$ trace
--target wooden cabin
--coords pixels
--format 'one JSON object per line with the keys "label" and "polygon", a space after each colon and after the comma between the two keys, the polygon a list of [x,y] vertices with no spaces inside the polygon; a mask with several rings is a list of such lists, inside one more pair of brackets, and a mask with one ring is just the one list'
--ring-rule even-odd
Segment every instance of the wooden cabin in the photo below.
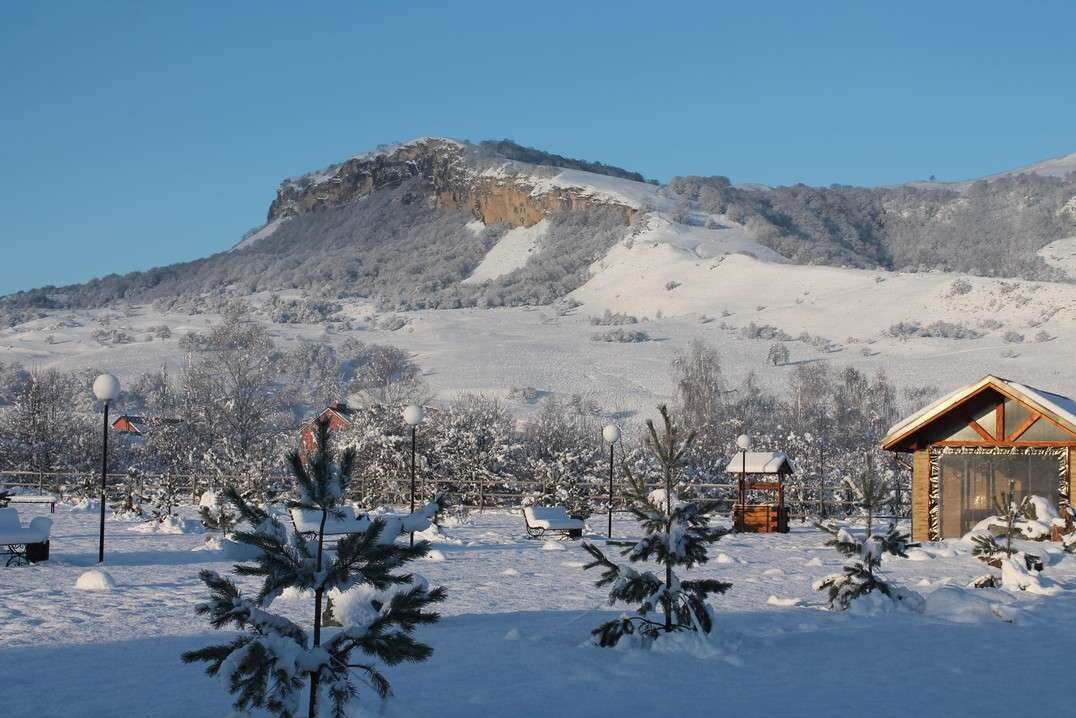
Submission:
{"label": "wooden cabin", "polygon": [[1071,470],[1076,447],[1076,401],[1067,397],[990,375],[939,400],[893,426],[881,445],[886,450],[912,454],[912,540],[927,541],[960,537],[985,518],[997,513],[995,506],[1013,479],[1016,499],[1035,494],[1051,499],[1061,511],[1072,501]]}
{"label": "wooden cabin", "polygon": [[726,464],[726,473],[738,475],[738,496],[733,508],[733,521],[736,531],[758,533],[788,533],[788,511],[784,501],[784,477],[793,473],[793,466],[784,452],[740,452],[731,457]]}
{"label": "wooden cabin", "polygon": [[305,453],[312,452],[316,447],[316,422],[323,418],[327,418],[329,422],[329,429],[330,433],[344,429],[351,426],[355,410],[349,407],[346,401],[334,401],[314,419],[304,425],[300,430],[300,448]]}

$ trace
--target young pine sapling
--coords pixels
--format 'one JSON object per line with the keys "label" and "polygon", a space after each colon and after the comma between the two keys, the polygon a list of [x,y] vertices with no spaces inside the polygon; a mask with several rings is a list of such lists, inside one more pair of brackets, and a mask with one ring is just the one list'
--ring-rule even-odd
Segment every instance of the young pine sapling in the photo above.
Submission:
{"label": "young pine sapling", "polygon": [[[685,456],[695,438],[694,431],[681,440],[664,405],[659,408],[664,424],[664,435],[659,437],[652,421],[647,422],[647,445],[660,467],[662,488],[647,492],[642,477],[635,477],[626,463],[622,466],[632,488],[629,493],[630,509],[644,530],[645,538],[621,551],[630,563],[652,560],[664,566],[664,581],[651,571],[640,572],[628,565],[619,565],[608,559],[598,547],[589,543],[582,544],[594,559],[585,568],[601,567],[603,572],[597,586],[610,586],[609,603],[625,602],[638,605],[634,615],[626,615],[605,623],[592,631],[602,647],[614,646],[624,637],[638,634],[647,646],[663,633],[686,630],[710,633],[713,627],[712,610],[706,602],[710,595],[727,591],[732,584],[714,579],[680,580],[673,567],[689,568],[707,561],[707,546],[728,533],[727,529],[709,526],[717,506],[711,502],[686,501],[677,496],[673,489],[675,475],[685,463]],[[660,607],[664,620],[651,619],[651,613]]]}
{"label": "young pine sapling", "polygon": [[[348,703],[358,695],[350,676],[353,669],[363,672],[380,697],[390,695],[389,682],[370,660],[354,661],[356,651],[391,666],[404,661],[425,661],[433,650],[411,636],[417,625],[437,622],[439,615],[426,609],[446,596],[443,588],[430,589],[421,578],[393,571],[428,552],[428,542],[418,541],[412,546],[394,542],[404,531],[424,529],[443,504],[439,500],[402,519],[374,519],[367,530],[340,537],[333,552],[325,551],[325,525],[329,518],[342,518],[340,507],[350,485],[355,449],[347,449],[337,464],[329,449],[328,422],[317,422],[317,448],[308,461],[294,452],[288,458],[300,499],[289,503],[290,508],[321,513],[318,533],[310,538],[289,530],[266,510],[249,504],[231,487],[225,494],[251,529],[234,533],[233,539],[257,549],[260,555],[252,563],[235,565],[236,575],[262,578],[263,584],[254,599],[243,596],[235,582],[206,569],[199,575],[211,591],[210,601],[196,607],[218,630],[232,624],[241,632],[228,643],[183,653],[184,662],[206,661],[209,675],[221,675],[236,698],[233,706],[240,711],[263,707],[284,718],[299,716],[303,687],[308,688],[307,717],[319,716],[319,703],[327,697],[333,718],[343,718]],[[322,643],[322,609],[329,590],[344,592],[362,585],[370,592],[363,620],[344,626]],[[267,609],[286,587],[313,593],[312,634],[300,625]]]}
{"label": "young pine sapling", "polygon": [[847,559],[841,573],[829,575],[814,583],[814,589],[827,591],[830,607],[839,610],[848,610],[852,601],[877,590],[897,603],[922,611],[923,599],[917,593],[882,579],[878,573],[883,555],[887,554],[907,558],[906,550],[919,545],[909,541],[909,535],[899,532],[892,523],[885,534],[869,534],[864,538],[856,537],[846,530],[819,523],[817,527],[833,536],[826,545],[833,547]]}

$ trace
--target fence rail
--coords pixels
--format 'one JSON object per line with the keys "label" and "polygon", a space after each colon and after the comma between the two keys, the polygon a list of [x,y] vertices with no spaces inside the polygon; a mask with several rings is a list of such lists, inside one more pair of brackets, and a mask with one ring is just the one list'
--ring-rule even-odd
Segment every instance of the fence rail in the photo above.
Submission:
{"label": "fence rail", "polygon": [[[475,509],[517,507],[528,497],[548,494],[548,484],[536,479],[507,479],[492,477],[477,477],[464,481],[420,478],[417,482],[419,500],[428,500],[441,491],[448,491],[453,504]],[[0,488],[21,489],[55,494],[62,500],[77,496],[96,496],[100,485],[100,474],[91,472],[42,472],[0,469]],[[384,480],[359,477],[352,483],[353,499],[369,507],[384,505],[405,505],[409,496],[409,481],[394,477]],[[227,485],[251,486],[250,476],[191,475],[167,475],[176,485],[180,494],[188,496],[195,504],[203,491],[220,489]],[[817,498],[801,501],[786,493],[786,501],[794,518],[851,513],[851,502],[834,499],[821,500]],[[143,496],[165,477],[153,475],[131,475],[124,473],[109,473],[105,479],[111,498],[119,497],[124,490],[137,489]],[[737,481],[725,482],[690,482],[692,491],[718,503],[721,510],[730,510],[737,493]],[[608,509],[607,482],[591,484],[587,502],[593,512],[602,512]],[[628,483],[619,476],[614,482],[613,510],[620,511],[627,509]],[[899,509],[879,518],[906,518],[906,506]],[[264,478],[266,482],[288,482],[288,476],[276,475]]]}

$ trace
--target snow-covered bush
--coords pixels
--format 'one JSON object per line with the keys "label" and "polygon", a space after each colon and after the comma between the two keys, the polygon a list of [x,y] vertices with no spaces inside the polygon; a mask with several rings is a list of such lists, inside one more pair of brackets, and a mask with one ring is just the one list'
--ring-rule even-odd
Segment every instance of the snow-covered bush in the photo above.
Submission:
{"label": "snow-covered bush", "polygon": [[[673,490],[675,475],[682,467],[695,438],[695,431],[681,439],[664,406],[658,407],[664,422],[664,435],[659,437],[652,421],[647,422],[647,445],[660,467],[660,479],[664,488],[647,491],[643,477],[634,475],[625,463],[623,467],[631,485],[630,510],[646,533],[640,541],[622,551],[630,563],[653,561],[664,566],[664,580],[650,571],[640,572],[630,566],[613,563],[595,544],[582,544],[594,559],[583,568],[600,567],[603,571],[597,586],[610,586],[609,604],[623,602],[637,605],[634,615],[623,615],[591,631],[600,646],[614,646],[627,636],[638,636],[645,647],[661,635],[681,631],[712,632],[713,612],[707,601],[710,595],[727,591],[732,584],[715,579],[680,580],[673,570],[678,566],[689,568],[707,561],[707,546],[728,533],[727,529],[711,526],[715,503],[682,500]],[[664,620],[651,619],[651,613],[660,609]]]}
{"label": "snow-covered bush", "polygon": [[588,319],[590,324],[596,326],[617,326],[638,323],[638,317],[624,313],[612,313],[610,310],[606,309],[602,316],[592,316]]}
{"label": "snow-covered bush", "polygon": [[973,288],[971,284],[967,279],[961,278],[956,278],[951,284],[949,290],[949,296],[959,296],[969,294]]}
{"label": "snow-covered bush", "polygon": [[1010,330],[1005,332],[1002,338],[1004,342],[1014,344],[1019,343],[1023,343],[1025,339],[1024,335],[1014,330]]}
{"label": "snow-covered bush", "polygon": [[942,338],[960,340],[975,339],[981,337],[983,333],[964,325],[939,320],[925,326],[917,322],[900,322],[890,326],[883,334],[899,339],[918,338]]}
{"label": "snow-covered bush", "polygon": [[173,476],[167,475],[159,478],[155,488],[149,497],[150,507],[146,515],[149,520],[161,523],[173,515],[175,507],[180,503],[180,485],[178,479]]}
{"label": "snow-covered bush", "polygon": [[818,523],[817,527],[833,536],[827,543],[848,559],[841,573],[827,576],[812,584],[815,590],[827,592],[830,607],[839,610],[847,610],[855,600],[877,591],[892,600],[894,604],[916,611],[922,611],[924,601],[920,595],[902,586],[885,580],[879,574],[883,553],[907,558],[906,550],[919,545],[910,542],[908,534],[901,534],[892,523],[885,534],[869,534],[864,537],[855,536],[845,529]]}
{"label": "snow-covered bush", "polygon": [[370,328],[382,331],[397,331],[408,325],[409,321],[406,317],[399,315],[391,315],[374,319],[371,323]]}
{"label": "snow-covered bush", "polygon": [[777,343],[770,346],[767,356],[767,362],[775,366],[787,364],[790,358],[790,353],[786,345],[781,343]]}
{"label": "snow-covered bush", "polygon": [[1060,517],[1053,503],[1047,498],[1035,495],[1025,496],[1018,501],[1015,497],[1015,481],[1010,479],[1008,492],[1002,492],[1001,500],[994,499],[995,515],[983,519],[972,528],[970,541],[977,541],[987,532],[992,540],[994,536],[1006,538],[1006,555],[1012,555],[1012,538],[1019,537],[1036,541],[1041,541],[1050,538],[1052,526],[1066,526],[1066,520]]}
{"label": "snow-covered bush", "polygon": [[311,300],[296,300],[282,299],[276,295],[272,295],[266,304],[264,310],[272,322],[285,324],[294,323],[302,323],[315,324],[330,321],[341,311],[342,305],[336,302]]}
{"label": "snow-covered bush", "polygon": [[646,342],[650,340],[650,336],[646,332],[627,330],[619,328],[614,328],[604,332],[594,333],[591,337],[592,341],[608,342],[615,343],[629,343]]}
{"label": "snow-covered bush", "polygon": [[740,328],[738,332],[739,336],[744,339],[775,340],[785,341],[792,340],[790,336],[780,329],[774,326],[765,324],[758,324],[752,321],[748,326]]}
{"label": "snow-covered bush", "polygon": [[[390,665],[429,658],[433,649],[411,637],[416,626],[436,622],[440,615],[425,609],[445,598],[444,588],[430,589],[423,579],[393,570],[427,553],[429,544],[420,540],[413,546],[397,545],[394,540],[403,532],[425,530],[442,505],[436,502],[411,515],[391,521],[376,518],[367,531],[340,537],[335,552],[326,554],[324,528],[311,538],[286,529],[279,519],[248,503],[232,488],[225,495],[252,529],[235,533],[233,538],[260,551],[252,563],[236,564],[237,575],[262,578],[263,584],[254,599],[244,596],[235,582],[207,569],[199,574],[211,593],[209,602],[198,605],[196,612],[208,616],[216,629],[232,625],[241,632],[228,643],[185,652],[183,662],[206,662],[209,675],[220,675],[235,697],[234,708],[240,712],[260,707],[287,718],[300,715],[302,692],[307,688],[307,717],[317,718],[321,702],[329,702],[333,715],[342,718],[347,704],[359,694],[350,672],[360,670],[382,699],[391,692],[387,679],[370,662],[353,662],[352,653],[359,652]],[[290,507],[321,513],[321,527],[329,517],[339,518],[339,505],[347,490],[356,456],[353,448],[345,451],[337,464],[329,448],[328,421],[320,421],[317,428],[318,449],[308,462],[294,452],[288,458],[301,495]],[[268,610],[275,599],[287,588],[313,593],[312,634],[295,622]],[[359,620],[342,620],[342,627],[322,644],[323,602],[331,592],[339,597],[351,593],[347,618],[358,613]]]}
{"label": "snow-covered bush", "polygon": [[230,503],[214,492],[208,491],[203,493],[199,500],[198,510],[202,526],[208,530],[219,531],[222,536],[226,536],[236,527],[238,515]]}

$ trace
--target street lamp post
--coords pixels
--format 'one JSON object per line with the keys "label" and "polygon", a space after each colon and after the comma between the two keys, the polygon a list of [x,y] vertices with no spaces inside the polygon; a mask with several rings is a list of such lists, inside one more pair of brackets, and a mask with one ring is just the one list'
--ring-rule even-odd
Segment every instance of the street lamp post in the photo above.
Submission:
{"label": "street lamp post", "polygon": [[[736,438],[736,444],[741,453],[741,471],[739,483],[739,520],[734,522],[734,528],[738,531],[743,531],[746,519],[746,454],[751,445],[750,438],[747,434],[742,434]],[[734,511],[734,520],[736,515]]]}
{"label": "street lamp post", "polygon": [[609,472],[608,495],[608,519],[607,538],[612,539],[613,496],[614,462],[614,446],[621,436],[620,428],[614,424],[609,424],[603,428],[603,438],[609,445]]}
{"label": "street lamp post", "polygon": [[110,402],[118,398],[120,391],[120,385],[118,379],[110,374],[102,374],[96,378],[93,384],[93,391],[97,399],[104,402],[103,423],[103,437],[101,475],[100,513],[99,536],[99,555],[98,562],[102,563],[104,559],[105,511],[107,469],[108,461],[108,419]]}
{"label": "street lamp post", "polygon": [[[411,443],[410,476],[411,481],[410,490],[410,508],[412,515],[415,510],[416,478],[415,460],[416,458],[416,431],[417,425],[424,419],[424,414],[423,407],[417,404],[410,404],[403,411],[403,420],[411,427]],[[414,531],[409,534],[410,545],[414,546]]]}

